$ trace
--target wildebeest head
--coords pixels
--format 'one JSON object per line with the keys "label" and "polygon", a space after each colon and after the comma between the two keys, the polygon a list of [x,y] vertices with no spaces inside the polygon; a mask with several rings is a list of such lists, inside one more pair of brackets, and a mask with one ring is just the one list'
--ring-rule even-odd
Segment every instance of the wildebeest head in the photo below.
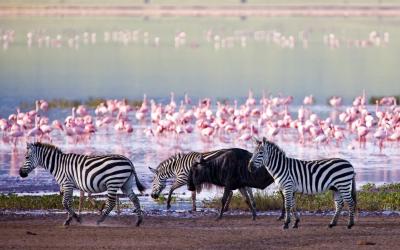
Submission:
{"label": "wildebeest head", "polygon": [[38,166],[39,166],[38,158],[36,155],[36,150],[37,150],[34,144],[30,143],[27,143],[27,152],[26,152],[24,165],[20,168],[19,173],[22,178],[23,178],[27,177],[30,172]]}
{"label": "wildebeest head", "polygon": [[166,186],[166,178],[162,178],[161,174],[158,170],[158,168],[156,169],[149,167],[150,171],[155,174],[154,175],[154,176],[152,184],[152,190],[151,197],[154,199],[158,199],[160,194],[162,191]]}

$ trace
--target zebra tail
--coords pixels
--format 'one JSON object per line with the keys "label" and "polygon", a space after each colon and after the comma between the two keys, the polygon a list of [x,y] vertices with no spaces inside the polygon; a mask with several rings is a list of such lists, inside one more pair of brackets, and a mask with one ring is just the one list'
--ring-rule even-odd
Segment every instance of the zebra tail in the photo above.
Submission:
{"label": "zebra tail", "polygon": [[352,190],[351,194],[352,198],[355,203],[356,205],[357,203],[357,197],[356,197],[357,195],[356,190],[355,175],[353,176],[352,185]]}
{"label": "zebra tail", "polygon": [[140,181],[134,168],[132,164],[132,171],[135,178],[136,185],[138,190],[142,193],[144,191],[145,191],[146,188],[145,187]]}

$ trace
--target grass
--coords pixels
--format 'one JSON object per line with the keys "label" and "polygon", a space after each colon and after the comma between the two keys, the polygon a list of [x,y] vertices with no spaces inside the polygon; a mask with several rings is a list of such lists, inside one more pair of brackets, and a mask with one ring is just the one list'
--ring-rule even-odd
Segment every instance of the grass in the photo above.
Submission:
{"label": "grass", "polygon": [[[22,210],[26,210],[30,209],[34,210],[55,209],[63,209],[62,202],[62,196],[58,195],[31,196],[19,196],[12,194],[7,195],[2,193],[0,196],[0,209]],[[89,209],[93,210],[94,208],[92,204],[86,199],[85,200],[83,205],[83,209]],[[73,202],[73,207],[78,208],[79,201],[79,197],[74,197]],[[99,200],[98,203],[97,205],[99,205]]]}
{"label": "grass", "polygon": [[[369,211],[400,210],[400,183],[394,184],[386,184],[378,187],[374,184],[367,184],[361,187],[357,192],[357,206],[358,210]],[[316,196],[296,194],[296,199],[297,209],[315,212],[334,210],[333,196],[331,192],[327,192]],[[280,194],[276,192],[272,194],[268,194],[264,191],[257,191],[254,195],[256,205],[258,210],[280,210],[282,206],[282,200]],[[235,194],[232,198],[230,208],[244,210],[248,210],[248,206],[243,199],[240,194]],[[205,207],[218,208],[221,206],[220,201],[220,196],[205,202]]]}
{"label": "grass", "polygon": [[[364,211],[382,211],[389,210],[393,211],[400,210],[400,182],[393,184],[386,184],[378,187],[374,184],[367,184],[361,187],[357,192],[357,209]],[[63,209],[61,202],[63,198],[59,195],[29,196],[18,196],[14,194],[0,194],[0,209],[19,210],[28,210]],[[296,195],[296,203],[299,210],[314,212],[331,211],[334,209],[333,197],[331,192],[327,192],[323,194],[314,196],[300,195]],[[258,210],[280,210],[282,206],[282,201],[279,193],[268,194],[264,191],[257,191],[254,195]],[[232,198],[230,206],[233,209],[248,210],[247,206],[240,194],[235,194]],[[220,197],[216,197],[209,201],[204,201],[205,206],[211,208],[220,208]],[[96,210],[86,198],[82,208],[85,210]],[[156,203],[162,204],[166,202],[166,198],[162,194]],[[79,197],[74,197],[73,206],[77,209],[79,201]],[[120,207],[128,207],[131,205],[122,203]],[[173,196],[171,203],[177,202]],[[102,201],[97,201],[97,206],[99,206]]]}

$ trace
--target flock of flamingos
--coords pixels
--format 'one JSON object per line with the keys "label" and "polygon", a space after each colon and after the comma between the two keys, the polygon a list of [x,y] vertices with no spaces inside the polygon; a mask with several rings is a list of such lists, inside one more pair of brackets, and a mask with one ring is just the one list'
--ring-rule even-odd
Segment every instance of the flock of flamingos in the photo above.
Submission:
{"label": "flock of flamingos", "polygon": [[47,116],[49,105],[45,100],[36,100],[36,109],[24,112],[18,109],[12,114],[5,118],[0,118],[0,131],[1,137],[0,144],[17,146],[22,144],[26,141],[52,141],[53,136],[59,136],[75,143],[89,143],[92,137],[97,133],[110,135],[114,133],[142,133],[148,137],[169,137],[179,139],[189,134],[196,133],[203,141],[208,142],[215,140],[228,143],[233,140],[248,141],[254,136],[266,136],[273,140],[278,135],[282,136],[289,135],[301,145],[319,145],[330,144],[338,146],[345,144],[348,148],[365,147],[367,142],[377,146],[382,150],[385,144],[399,145],[400,139],[400,106],[397,105],[395,97],[385,97],[376,102],[376,106],[367,106],[365,93],[355,98],[351,106],[342,106],[342,99],[338,97],[333,97],[328,101],[333,111],[329,117],[324,118],[313,112],[314,99],[312,95],[305,97],[301,106],[292,105],[293,97],[289,96],[285,97],[264,96],[258,101],[250,90],[248,96],[244,103],[240,104],[236,101],[229,103],[216,102],[216,107],[209,98],[202,99],[195,105],[187,95],[177,103],[172,92],[169,103],[164,105],[148,99],[145,94],[142,103],[139,107],[133,107],[125,100],[108,100],[100,104],[92,111],[83,105],[73,107],[71,113],[63,120],[50,120]]}
{"label": "flock of flamingos", "polygon": [[[177,31],[172,38],[166,38],[156,34],[143,30],[133,30],[126,29],[122,30],[103,31],[103,34],[99,33],[86,31],[82,32],[75,31],[68,33],[49,34],[46,30],[35,30],[25,33],[26,43],[29,48],[35,47],[40,48],[67,48],[78,49],[82,46],[94,45],[102,40],[107,44],[113,44],[125,46],[135,44],[142,44],[146,46],[158,47],[161,45],[170,44],[172,39],[174,48],[179,48],[186,47],[195,48],[199,47],[201,42],[191,37],[184,31]],[[215,50],[239,47],[243,48],[247,46],[249,42],[256,42],[276,45],[280,48],[285,48],[292,49],[296,47],[308,48],[310,43],[311,30],[302,30],[295,34],[285,34],[277,30],[258,30],[254,31],[240,30],[236,30],[229,34],[222,33],[217,30],[209,29],[203,33],[203,38],[208,44],[212,44]],[[388,45],[390,38],[389,32],[381,32],[372,30],[363,38],[354,38],[346,37],[333,33],[327,33],[322,36],[323,45],[332,49],[336,49],[341,47],[348,48],[353,48],[384,47]],[[6,50],[16,42],[16,32],[12,29],[0,29],[0,40],[3,50]]]}

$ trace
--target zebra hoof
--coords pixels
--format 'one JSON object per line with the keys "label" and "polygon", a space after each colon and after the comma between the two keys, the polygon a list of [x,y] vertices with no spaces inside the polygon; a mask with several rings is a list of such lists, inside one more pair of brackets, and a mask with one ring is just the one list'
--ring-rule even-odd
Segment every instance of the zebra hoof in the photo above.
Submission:
{"label": "zebra hoof", "polygon": [[75,220],[80,224],[82,223],[82,220],[80,216],[78,215],[74,215]]}
{"label": "zebra hoof", "polygon": [[275,220],[280,221],[285,218],[284,217],[284,216],[280,215],[282,216],[280,216]]}
{"label": "zebra hoof", "polygon": [[332,228],[336,226],[336,224],[334,223],[332,223],[327,226],[330,228]]}
{"label": "zebra hoof", "polygon": [[68,227],[70,225],[70,221],[68,220],[67,220],[63,223],[64,227]]}
{"label": "zebra hoof", "polygon": [[138,217],[136,223],[136,227],[139,227],[140,225],[143,221],[143,216],[141,215],[139,216]]}
{"label": "zebra hoof", "polygon": [[283,226],[284,231],[285,230],[289,228],[288,224],[289,226],[289,223],[285,223]]}
{"label": "zebra hoof", "polygon": [[99,221],[96,221],[96,225],[99,226],[102,221],[101,220],[97,220]]}
{"label": "zebra hoof", "polygon": [[347,229],[351,229],[354,224],[349,224],[348,226],[347,224]]}

